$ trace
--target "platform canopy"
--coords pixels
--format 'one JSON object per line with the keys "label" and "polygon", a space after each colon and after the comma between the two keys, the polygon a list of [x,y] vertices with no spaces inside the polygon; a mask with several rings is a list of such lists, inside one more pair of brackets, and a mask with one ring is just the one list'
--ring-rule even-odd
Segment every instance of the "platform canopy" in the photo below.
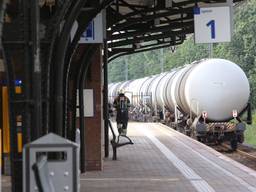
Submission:
{"label": "platform canopy", "polygon": [[[155,49],[173,46],[183,43],[187,34],[194,33],[194,21],[193,10],[195,6],[201,7],[227,4],[232,5],[232,0],[156,0],[117,0],[107,8],[107,34],[110,60],[122,55],[145,51]],[[233,6],[244,0],[233,0]]]}

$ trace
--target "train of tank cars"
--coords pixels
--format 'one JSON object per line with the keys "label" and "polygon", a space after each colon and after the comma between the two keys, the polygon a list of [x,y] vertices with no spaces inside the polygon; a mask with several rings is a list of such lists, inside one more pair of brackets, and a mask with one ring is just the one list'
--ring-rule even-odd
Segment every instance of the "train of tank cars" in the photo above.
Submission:
{"label": "train of tank cars", "polygon": [[246,128],[246,123],[250,123],[251,119],[251,113],[249,101],[250,93],[250,88],[248,80],[243,70],[236,64],[230,61],[216,58],[217,59],[203,59],[173,70],[149,77],[109,84],[109,103],[111,104],[120,91],[124,92],[131,102],[130,115],[130,119],[140,121],[161,121],[183,132],[188,135],[192,136],[203,142],[215,142],[220,143],[224,141],[229,141],[232,149],[236,150],[238,142],[242,143],[244,139],[244,132]]}

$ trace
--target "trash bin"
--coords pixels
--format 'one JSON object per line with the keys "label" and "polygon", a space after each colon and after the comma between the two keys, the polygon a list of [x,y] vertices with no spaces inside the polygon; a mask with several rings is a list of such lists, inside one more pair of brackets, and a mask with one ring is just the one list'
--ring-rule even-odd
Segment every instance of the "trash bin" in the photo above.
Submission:
{"label": "trash bin", "polygon": [[44,136],[33,142],[26,145],[23,149],[23,192],[39,192],[43,191],[52,192],[61,192],[65,191],[72,192],[76,192],[80,191],[80,181],[79,160],[78,145],[70,141],[52,133]]}

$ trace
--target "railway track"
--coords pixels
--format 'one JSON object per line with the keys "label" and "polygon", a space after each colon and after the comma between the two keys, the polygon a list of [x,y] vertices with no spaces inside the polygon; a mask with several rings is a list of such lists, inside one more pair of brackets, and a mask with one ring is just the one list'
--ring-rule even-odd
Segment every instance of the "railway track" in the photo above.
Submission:
{"label": "railway track", "polygon": [[244,165],[253,169],[256,170],[256,149],[252,147],[244,145],[239,145],[237,150],[235,151],[233,151],[231,150],[229,145],[225,143],[222,143],[224,144],[213,146],[212,146],[214,149],[227,156],[234,160],[239,162]]}
{"label": "railway track", "polygon": [[[215,143],[207,143],[208,146],[223,154],[240,163],[255,170],[256,170],[256,148],[242,144],[238,144],[238,147],[236,151],[234,151],[230,148],[230,144],[228,143],[217,144]],[[174,128],[172,127],[170,126],[170,128]],[[185,134],[184,132],[181,133]],[[195,140],[197,139],[195,138],[194,138]]]}

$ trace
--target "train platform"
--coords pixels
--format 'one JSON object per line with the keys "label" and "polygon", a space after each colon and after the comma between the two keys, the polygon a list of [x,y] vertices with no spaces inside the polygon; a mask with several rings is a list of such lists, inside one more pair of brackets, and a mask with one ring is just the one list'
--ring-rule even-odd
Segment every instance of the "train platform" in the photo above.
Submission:
{"label": "train platform", "polygon": [[207,146],[163,125],[155,123],[129,123],[128,130],[128,134],[132,139],[135,145],[128,145],[118,149],[117,161],[112,161],[111,158],[105,160],[104,165],[104,170],[101,172],[88,172],[81,176],[81,192],[99,192],[103,191],[120,192],[171,192],[169,191],[181,192],[256,192],[256,172],[253,170],[219,153]]}
{"label": "train platform", "polygon": [[[223,155],[207,146],[180,133],[168,127],[158,123],[136,123],[130,122],[128,126],[128,135],[133,141],[135,145],[127,145],[118,149],[116,162],[112,160],[112,153],[104,162],[104,171],[97,171],[87,172],[81,175],[81,192],[100,192],[104,191],[119,192],[171,192],[169,191],[181,192],[256,192],[256,172],[253,170]],[[7,183],[4,183],[4,192],[10,191]],[[7,182],[6,178],[3,179]]]}

